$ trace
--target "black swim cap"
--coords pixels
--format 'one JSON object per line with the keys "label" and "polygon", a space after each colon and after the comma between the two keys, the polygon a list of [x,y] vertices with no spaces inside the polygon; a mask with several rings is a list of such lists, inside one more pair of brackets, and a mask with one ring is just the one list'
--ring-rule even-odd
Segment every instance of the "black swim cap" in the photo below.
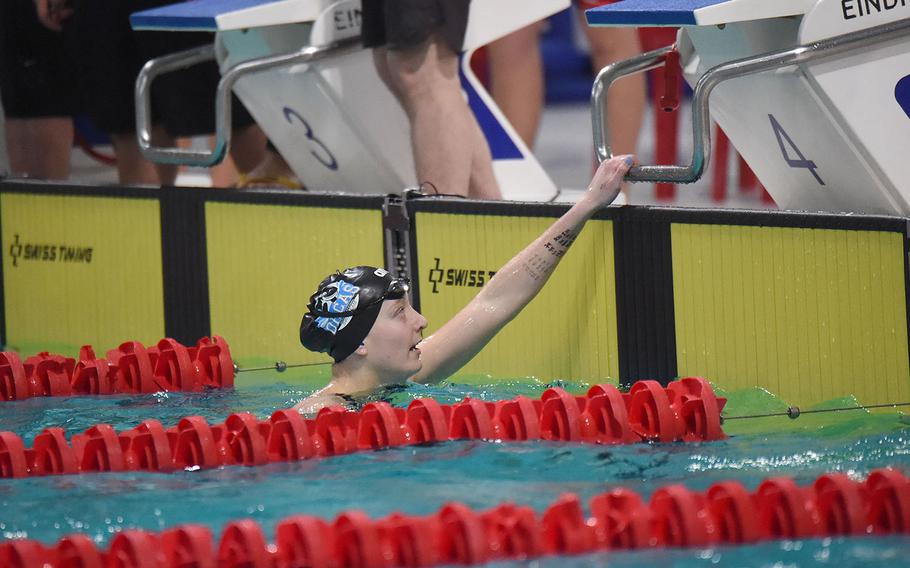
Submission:
{"label": "black swim cap", "polygon": [[333,274],[324,279],[310,298],[307,311],[304,315],[300,327],[300,340],[303,346],[312,351],[328,353],[336,362],[340,362],[356,350],[369,333],[378,315],[384,299],[401,299],[408,290],[408,281],[403,279],[393,279],[390,273],[384,269],[367,266],[357,266]]}

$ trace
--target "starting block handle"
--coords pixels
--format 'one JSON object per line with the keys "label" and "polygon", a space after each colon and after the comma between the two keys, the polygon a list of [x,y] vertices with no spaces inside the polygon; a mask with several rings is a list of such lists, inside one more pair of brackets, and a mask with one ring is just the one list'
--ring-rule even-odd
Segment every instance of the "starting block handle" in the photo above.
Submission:
{"label": "starting block handle", "polygon": [[[624,179],[634,182],[692,183],[701,178],[710,157],[711,149],[709,98],[714,88],[722,82],[735,78],[839,55],[858,48],[867,49],[877,44],[906,38],[910,30],[910,18],[837,36],[793,48],[761,54],[717,65],[700,77],[694,89],[691,105],[692,111],[693,155],[689,166],[642,165],[631,168]],[[609,65],[599,72],[592,88],[592,121],[595,149],[599,162],[613,157],[609,142],[609,134],[604,121],[607,114],[607,99],[605,95],[611,84],[621,77],[659,67],[672,47],[667,47]]]}
{"label": "starting block handle", "polygon": [[[595,151],[599,162],[612,158],[613,154],[610,144],[609,129],[606,121],[608,104],[606,94],[612,84],[617,80],[625,76],[648,71],[663,66],[667,55],[674,50],[674,46],[669,46],[641,54],[632,58],[616,62],[605,67],[599,72],[593,84],[591,97],[592,119],[592,127]],[[668,172],[667,169],[686,169],[673,166],[633,166],[625,177],[629,181],[656,181],[657,176],[664,182],[664,176],[679,176],[680,172]]]}
{"label": "starting block handle", "polygon": [[161,75],[215,59],[214,45],[210,44],[149,60],[142,68],[137,78],[135,87],[136,133],[141,152],[149,160],[156,163],[202,166],[206,167],[216,165],[222,161],[230,143],[230,98],[228,98],[226,137],[223,122],[223,110],[218,108],[216,99],[216,136],[215,147],[207,152],[174,147],[170,148],[153,146],[151,141],[152,131],[151,89],[154,80]]}
{"label": "starting block handle", "polygon": [[221,162],[230,147],[232,124],[231,114],[232,106],[232,89],[237,80],[245,75],[291,65],[314,62],[329,56],[337,56],[360,48],[361,40],[360,35],[321,46],[310,46],[297,51],[254,59],[236,64],[223,73],[215,94],[215,145],[209,150],[197,150],[153,146],[151,140],[152,121],[151,110],[151,87],[154,79],[163,74],[186,68],[199,63],[216,59],[214,44],[195,48],[150,60],[144,65],[137,78],[135,92],[137,138],[142,154],[152,162],[202,167],[211,167]]}

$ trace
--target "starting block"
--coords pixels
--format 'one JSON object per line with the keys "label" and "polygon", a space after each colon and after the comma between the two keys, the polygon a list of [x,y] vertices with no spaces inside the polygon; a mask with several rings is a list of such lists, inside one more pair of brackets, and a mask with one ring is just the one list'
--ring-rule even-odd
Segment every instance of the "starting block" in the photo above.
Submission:
{"label": "starting block", "polygon": [[[143,152],[151,161],[206,166],[221,162],[230,142],[230,94],[233,89],[308,190],[389,194],[417,185],[407,115],[379,77],[373,63],[372,50],[360,47],[360,0],[194,0],[133,14],[131,24],[136,30],[213,31],[214,45],[150,61],[137,79],[137,130]],[[540,201],[556,197],[556,186],[518,136],[470,69],[470,56],[478,47],[568,7],[569,0],[472,0],[461,62],[461,81],[465,96],[488,142],[493,158],[493,168],[505,199]],[[216,94],[216,143],[211,152],[157,147],[151,145],[149,89],[155,76],[213,58],[219,63],[223,75]]]}
{"label": "starting block", "polygon": [[[676,47],[685,79],[693,86],[693,158],[689,166],[641,166],[630,173],[633,180],[684,183],[698,180],[710,156],[709,114],[717,122],[781,208],[843,212],[910,215],[910,1],[906,0],[628,0],[586,11],[588,24],[599,26],[679,26]],[[599,158],[610,156],[608,134],[602,126],[606,88],[619,77],[660,66],[668,50],[659,50],[605,68],[595,81],[592,111]]]}

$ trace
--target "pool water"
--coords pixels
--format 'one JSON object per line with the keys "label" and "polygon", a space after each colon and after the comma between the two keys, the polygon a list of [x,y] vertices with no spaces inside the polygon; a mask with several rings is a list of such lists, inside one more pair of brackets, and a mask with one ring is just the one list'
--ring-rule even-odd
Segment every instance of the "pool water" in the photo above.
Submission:
{"label": "pool water", "polygon": [[[183,523],[209,525],[217,539],[226,522],[246,517],[256,520],[270,537],[276,524],[289,515],[304,513],[330,519],[344,510],[359,509],[376,519],[395,511],[423,515],[433,513],[448,501],[460,501],[475,509],[486,509],[505,501],[528,505],[540,513],[563,492],[575,492],[585,505],[593,495],[621,485],[648,497],[656,488],[678,482],[699,491],[720,480],[736,479],[752,490],[767,477],[787,474],[806,486],[821,474],[838,470],[860,479],[873,469],[891,465],[910,473],[910,426],[893,411],[873,414],[856,411],[806,415],[796,420],[780,417],[726,422],[729,439],[721,442],[610,446],[541,442],[517,443],[458,441],[418,447],[410,446],[300,462],[162,474],[141,472],[92,474],[0,480],[0,538],[33,538],[50,545],[71,532],[88,534],[101,544],[123,528],[143,528],[157,531]],[[265,419],[275,410],[288,407],[311,391],[291,384],[259,381],[258,385],[235,390],[131,396],[48,398],[0,404],[0,429],[16,432],[29,444],[44,427],[61,426],[70,436],[102,421],[121,431],[145,419],[154,417],[168,427],[186,415],[201,415],[211,422],[222,422],[230,413],[246,411]],[[598,553],[584,556],[539,559],[539,565],[564,566],[614,565],[772,565],[905,565],[910,555],[910,539],[905,536],[767,542],[753,546]],[[404,408],[413,398],[432,397],[446,404],[468,396],[490,400],[508,399],[520,394],[538,398],[548,385],[529,380],[470,386],[454,383],[431,387],[412,385],[376,396]],[[725,416],[785,410],[786,403],[757,390],[723,394],[730,397]],[[585,392],[587,384],[559,383],[572,392]],[[856,403],[847,399],[828,402],[831,407],[851,406]]]}

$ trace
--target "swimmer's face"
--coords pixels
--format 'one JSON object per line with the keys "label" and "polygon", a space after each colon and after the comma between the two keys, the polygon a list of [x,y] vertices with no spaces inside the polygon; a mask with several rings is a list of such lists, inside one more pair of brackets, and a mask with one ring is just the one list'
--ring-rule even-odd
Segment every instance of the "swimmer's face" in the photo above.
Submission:
{"label": "swimmer's face", "polygon": [[428,321],[411,306],[407,296],[399,299],[383,301],[379,315],[364,342],[369,363],[378,370],[386,383],[397,383],[405,381],[421,369],[420,352],[416,346],[422,339],[422,332]]}

